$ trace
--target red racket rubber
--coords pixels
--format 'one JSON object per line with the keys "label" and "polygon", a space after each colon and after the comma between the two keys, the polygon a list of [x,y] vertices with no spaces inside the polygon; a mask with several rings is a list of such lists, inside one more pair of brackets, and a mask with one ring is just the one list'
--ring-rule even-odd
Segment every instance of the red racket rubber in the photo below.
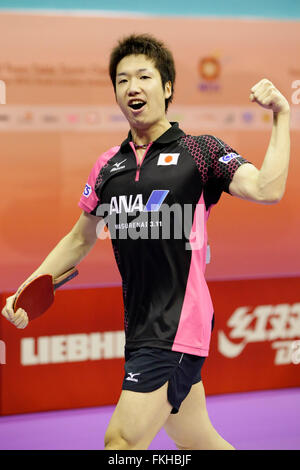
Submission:
{"label": "red racket rubber", "polygon": [[48,274],[36,276],[30,280],[17,291],[13,306],[15,312],[20,308],[24,309],[26,312],[30,321],[38,317],[47,311],[54,301],[54,294],[56,289],[78,275],[78,271],[76,268],[72,268],[54,280],[52,276]]}

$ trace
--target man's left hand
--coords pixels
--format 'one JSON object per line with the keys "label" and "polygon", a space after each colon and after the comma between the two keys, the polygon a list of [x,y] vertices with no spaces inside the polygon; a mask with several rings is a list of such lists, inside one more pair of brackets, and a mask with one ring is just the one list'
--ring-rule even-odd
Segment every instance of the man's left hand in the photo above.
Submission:
{"label": "man's left hand", "polygon": [[255,85],[251,89],[250,97],[249,97],[252,102],[257,102],[261,106],[267,109],[271,110],[275,113],[286,113],[290,111],[290,107],[287,100],[279,91],[273,84],[272,82],[267,79],[262,79]]}

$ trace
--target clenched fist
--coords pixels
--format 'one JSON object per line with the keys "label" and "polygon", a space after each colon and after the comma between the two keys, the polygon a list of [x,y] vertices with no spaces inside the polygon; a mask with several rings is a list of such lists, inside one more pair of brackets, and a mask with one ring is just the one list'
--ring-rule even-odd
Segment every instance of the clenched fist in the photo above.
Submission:
{"label": "clenched fist", "polygon": [[255,85],[251,89],[250,100],[257,103],[264,108],[273,110],[274,113],[286,113],[290,111],[290,107],[287,100],[279,91],[273,84],[272,82],[267,79],[262,79]]}
{"label": "clenched fist", "polygon": [[15,295],[12,295],[6,299],[6,304],[4,308],[2,310],[2,315],[9,321],[18,328],[21,329],[25,328],[28,324],[29,320],[28,319],[27,313],[23,309],[19,308],[15,313],[13,309],[13,304]]}

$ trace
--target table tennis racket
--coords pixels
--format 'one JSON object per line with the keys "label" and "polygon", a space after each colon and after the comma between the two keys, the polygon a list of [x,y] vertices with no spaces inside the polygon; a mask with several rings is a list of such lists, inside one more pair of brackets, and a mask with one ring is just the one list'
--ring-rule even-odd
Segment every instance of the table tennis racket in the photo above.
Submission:
{"label": "table tennis racket", "polygon": [[54,301],[55,290],[78,275],[78,270],[74,267],[67,271],[57,278],[55,279],[49,274],[39,275],[29,280],[26,284],[21,286],[16,293],[13,305],[14,313],[20,308],[25,310],[30,321],[42,315],[51,306]]}

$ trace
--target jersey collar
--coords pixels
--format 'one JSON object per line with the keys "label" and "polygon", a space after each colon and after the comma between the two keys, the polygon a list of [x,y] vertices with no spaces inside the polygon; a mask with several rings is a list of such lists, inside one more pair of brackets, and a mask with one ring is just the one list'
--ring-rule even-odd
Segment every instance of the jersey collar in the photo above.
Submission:
{"label": "jersey collar", "polygon": [[[152,145],[155,144],[167,144],[179,139],[181,137],[185,135],[186,135],[179,127],[178,122],[170,122],[171,126],[169,129],[162,134],[159,138],[154,141]],[[127,146],[132,140],[132,138],[131,131],[129,131],[127,139],[124,140],[121,145],[121,148]]]}

